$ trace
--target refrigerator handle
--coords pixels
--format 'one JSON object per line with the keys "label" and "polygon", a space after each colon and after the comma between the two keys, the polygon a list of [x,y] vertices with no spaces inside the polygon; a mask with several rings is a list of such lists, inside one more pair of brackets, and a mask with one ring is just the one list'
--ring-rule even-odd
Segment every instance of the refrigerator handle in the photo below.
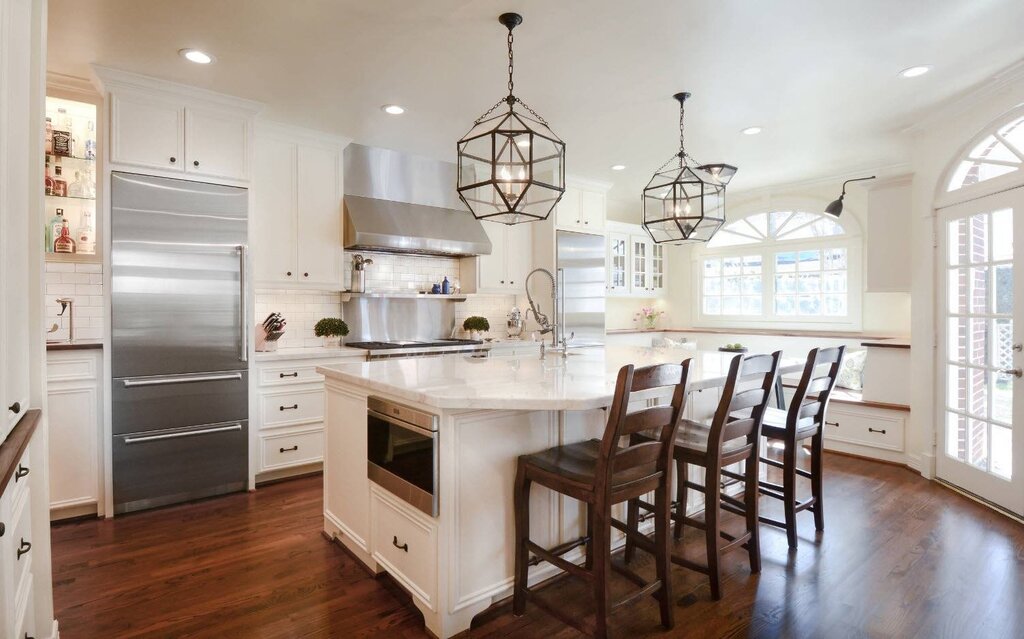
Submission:
{"label": "refrigerator handle", "polygon": [[180,432],[138,437],[124,437],[124,443],[127,444],[141,443],[148,442],[210,434],[238,431],[242,429],[242,424],[233,424],[235,425]]}
{"label": "refrigerator handle", "polygon": [[240,361],[244,362],[248,362],[248,319],[246,285],[247,251],[246,245],[242,244],[236,247],[239,255],[240,315],[239,327],[240,335]]}

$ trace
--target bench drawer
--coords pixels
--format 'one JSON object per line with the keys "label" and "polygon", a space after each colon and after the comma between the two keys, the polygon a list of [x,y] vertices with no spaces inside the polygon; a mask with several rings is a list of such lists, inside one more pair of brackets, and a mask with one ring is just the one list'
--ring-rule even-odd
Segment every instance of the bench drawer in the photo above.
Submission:
{"label": "bench drawer", "polygon": [[904,451],[904,430],[905,418],[902,413],[864,407],[855,409],[837,404],[830,404],[827,415],[825,429],[825,439],[834,441],[861,445],[895,451]]}

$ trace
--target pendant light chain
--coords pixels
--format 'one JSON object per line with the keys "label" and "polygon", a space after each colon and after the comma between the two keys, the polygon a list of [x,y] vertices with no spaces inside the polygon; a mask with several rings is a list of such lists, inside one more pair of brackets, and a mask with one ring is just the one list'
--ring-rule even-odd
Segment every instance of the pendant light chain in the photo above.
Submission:
{"label": "pendant light chain", "polygon": [[508,34],[507,40],[508,46],[508,88],[509,94],[508,96],[510,105],[514,99],[513,92],[514,87],[513,76],[514,67],[513,60],[513,31],[510,27]]}

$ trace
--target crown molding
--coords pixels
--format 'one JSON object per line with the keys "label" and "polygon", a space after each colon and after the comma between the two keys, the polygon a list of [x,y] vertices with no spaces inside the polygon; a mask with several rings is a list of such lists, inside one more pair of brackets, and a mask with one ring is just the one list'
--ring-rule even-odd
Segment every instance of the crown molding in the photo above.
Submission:
{"label": "crown molding", "polygon": [[113,92],[119,89],[134,89],[160,94],[169,99],[201,102],[250,113],[254,115],[263,110],[263,104],[259,102],[223,94],[192,86],[93,64],[91,68],[97,85],[104,93]]}
{"label": "crown molding", "polygon": [[835,185],[838,191],[842,182],[849,179],[853,176],[875,174],[882,182],[912,177],[911,165],[905,162],[882,165],[861,165],[843,170],[829,175],[790,182],[780,183],[758,187],[747,190],[732,192],[727,191],[727,196],[733,199],[741,198],[745,199],[776,195],[786,192],[827,185]]}
{"label": "crown molding", "polygon": [[940,103],[929,113],[911,125],[899,131],[905,134],[917,134],[941,122],[961,115],[973,109],[978,105],[990,100],[995,95],[1007,89],[1024,85],[1024,58],[999,71],[990,77],[963,90]]}
{"label": "crown molding", "polygon": [[352,138],[344,136],[311,129],[288,123],[270,120],[265,118],[257,118],[254,123],[257,136],[267,136],[285,140],[289,140],[297,138],[314,145],[323,146],[339,146],[343,148],[352,142]]}
{"label": "crown molding", "polygon": [[94,99],[99,97],[99,92],[96,86],[88,79],[75,76],[48,71],[46,74],[46,83],[47,91],[54,90],[72,94],[76,94],[89,97]]}

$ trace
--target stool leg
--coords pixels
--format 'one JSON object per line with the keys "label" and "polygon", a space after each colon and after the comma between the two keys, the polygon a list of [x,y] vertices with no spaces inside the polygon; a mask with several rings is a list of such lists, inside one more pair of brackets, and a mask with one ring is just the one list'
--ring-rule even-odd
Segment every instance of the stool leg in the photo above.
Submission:
{"label": "stool leg", "polygon": [[712,469],[709,464],[705,469],[705,526],[707,559],[712,599],[721,600],[720,547],[719,541],[720,537],[719,519],[720,509],[720,477],[717,469]]}
{"label": "stool leg", "polygon": [[594,509],[592,505],[588,503],[584,503],[586,519],[586,536],[589,541],[585,546],[585,567],[589,570],[593,568],[594,553],[593,552],[593,542],[594,520],[593,522]]}
{"label": "stool leg", "polygon": [[682,539],[684,520],[686,513],[687,493],[686,482],[688,478],[688,464],[680,459],[676,464],[676,480],[677,484],[676,489],[676,519],[673,537],[677,540]]}
{"label": "stool leg", "polygon": [[[639,524],[639,503],[637,499],[630,499],[627,503],[627,529],[632,533],[638,534]],[[627,534],[625,540],[624,560],[627,564],[631,562],[635,555],[635,545],[630,534]]]}
{"label": "stool leg", "polygon": [[818,434],[812,436],[811,457],[811,471],[812,495],[814,499],[813,510],[816,530],[820,531],[824,531],[823,502],[823,492],[822,488],[823,474],[822,461],[823,463],[823,433],[819,430]]}
{"label": "stool leg", "polygon": [[593,582],[596,609],[595,638],[600,639],[606,639],[608,635],[608,616],[611,607],[610,598],[610,518],[603,505],[595,504],[594,530],[592,540],[594,557],[593,564]]}
{"label": "stool leg", "polygon": [[759,573],[761,569],[761,562],[759,542],[759,468],[760,462],[756,449],[754,454],[745,462],[745,493],[744,498],[746,526],[751,535],[750,539],[747,543],[747,547],[751,573]]}
{"label": "stool leg", "polygon": [[524,467],[520,464],[517,471],[514,493],[515,531],[515,544],[513,614],[518,617],[525,613],[528,582],[528,552],[527,543],[529,539],[529,499],[531,482],[527,477]]}
{"label": "stool leg", "polygon": [[796,487],[797,479],[796,468],[797,442],[787,439],[785,444],[783,468],[783,503],[788,544],[790,548],[797,549],[796,496]]}
{"label": "stool leg", "polygon": [[659,592],[659,602],[662,626],[671,630],[674,626],[674,608],[672,598],[671,569],[671,545],[669,533],[671,526],[671,500],[669,496],[670,488],[667,484],[663,487],[658,489],[655,494],[655,507],[657,515],[655,526],[655,546],[656,574],[661,583],[661,588]]}

